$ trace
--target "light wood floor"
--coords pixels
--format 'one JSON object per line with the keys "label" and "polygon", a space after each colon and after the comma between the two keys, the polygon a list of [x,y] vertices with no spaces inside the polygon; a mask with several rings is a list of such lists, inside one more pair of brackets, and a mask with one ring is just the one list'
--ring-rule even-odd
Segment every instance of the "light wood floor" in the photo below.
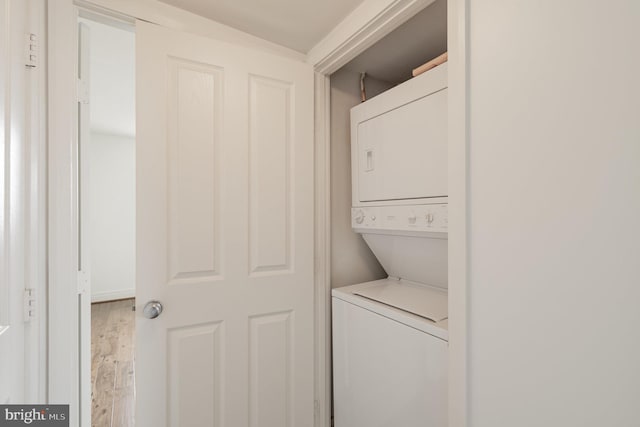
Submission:
{"label": "light wood floor", "polygon": [[134,299],[97,303],[92,305],[92,327],[91,331],[92,365],[92,427],[134,427],[135,387],[134,348],[135,313],[132,309],[134,305]]}

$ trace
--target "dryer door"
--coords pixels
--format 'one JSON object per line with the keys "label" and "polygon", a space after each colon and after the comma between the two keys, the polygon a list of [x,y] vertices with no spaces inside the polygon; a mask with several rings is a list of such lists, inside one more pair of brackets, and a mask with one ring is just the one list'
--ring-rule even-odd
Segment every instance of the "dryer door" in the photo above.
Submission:
{"label": "dryer door", "polygon": [[354,124],[352,138],[357,144],[357,183],[360,202],[422,198],[447,196],[447,88],[388,111],[382,114]]}

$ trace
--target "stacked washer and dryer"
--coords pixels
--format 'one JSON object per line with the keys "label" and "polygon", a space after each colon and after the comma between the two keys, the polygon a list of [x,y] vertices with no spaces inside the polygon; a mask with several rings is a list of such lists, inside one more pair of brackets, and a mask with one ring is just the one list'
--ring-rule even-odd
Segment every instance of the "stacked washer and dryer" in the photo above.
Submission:
{"label": "stacked washer and dryer", "polygon": [[361,234],[389,276],[385,279],[340,288],[332,290],[334,419],[335,427],[445,427],[447,423],[447,371],[448,367],[447,288],[447,64],[444,64],[353,108],[351,114],[352,195],[352,228]]}

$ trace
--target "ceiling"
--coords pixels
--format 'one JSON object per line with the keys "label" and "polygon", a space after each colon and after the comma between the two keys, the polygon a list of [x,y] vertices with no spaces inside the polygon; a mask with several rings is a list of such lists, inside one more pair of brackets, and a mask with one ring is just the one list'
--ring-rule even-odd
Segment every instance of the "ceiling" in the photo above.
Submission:
{"label": "ceiling", "polygon": [[97,132],[116,135],[135,136],[135,34],[129,31],[82,18],[81,22],[89,26],[90,32],[90,102],[91,130]]}
{"label": "ceiling", "polygon": [[321,1],[313,0],[159,0],[162,2],[189,11],[264,39],[300,52],[305,54],[364,0],[325,0]]}
{"label": "ceiling", "polygon": [[350,71],[365,72],[370,76],[386,82],[398,84],[411,78],[411,70],[443,53],[447,50],[447,0],[437,0],[436,1],[354,59],[344,67]]}

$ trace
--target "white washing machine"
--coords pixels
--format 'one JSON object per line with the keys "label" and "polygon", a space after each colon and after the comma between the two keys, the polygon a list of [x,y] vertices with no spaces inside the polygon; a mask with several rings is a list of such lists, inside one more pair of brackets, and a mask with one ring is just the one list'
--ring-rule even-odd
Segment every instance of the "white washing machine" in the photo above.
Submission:
{"label": "white washing machine", "polygon": [[[396,279],[390,278],[332,290],[333,324],[334,418],[336,427],[447,427],[447,358],[448,338],[446,314],[446,291]],[[433,316],[434,320],[427,319],[424,315]],[[384,303],[371,298],[382,299]]]}
{"label": "white washing machine", "polygon": [[448,228],[447,165],[447,67],[441,66],[351,109],[352,179],[352,228],[361,234],[389,276],[385,279],[332,290],[334,421],[336,427],[447,427],[448,332],[447,327],[447,234]]}

